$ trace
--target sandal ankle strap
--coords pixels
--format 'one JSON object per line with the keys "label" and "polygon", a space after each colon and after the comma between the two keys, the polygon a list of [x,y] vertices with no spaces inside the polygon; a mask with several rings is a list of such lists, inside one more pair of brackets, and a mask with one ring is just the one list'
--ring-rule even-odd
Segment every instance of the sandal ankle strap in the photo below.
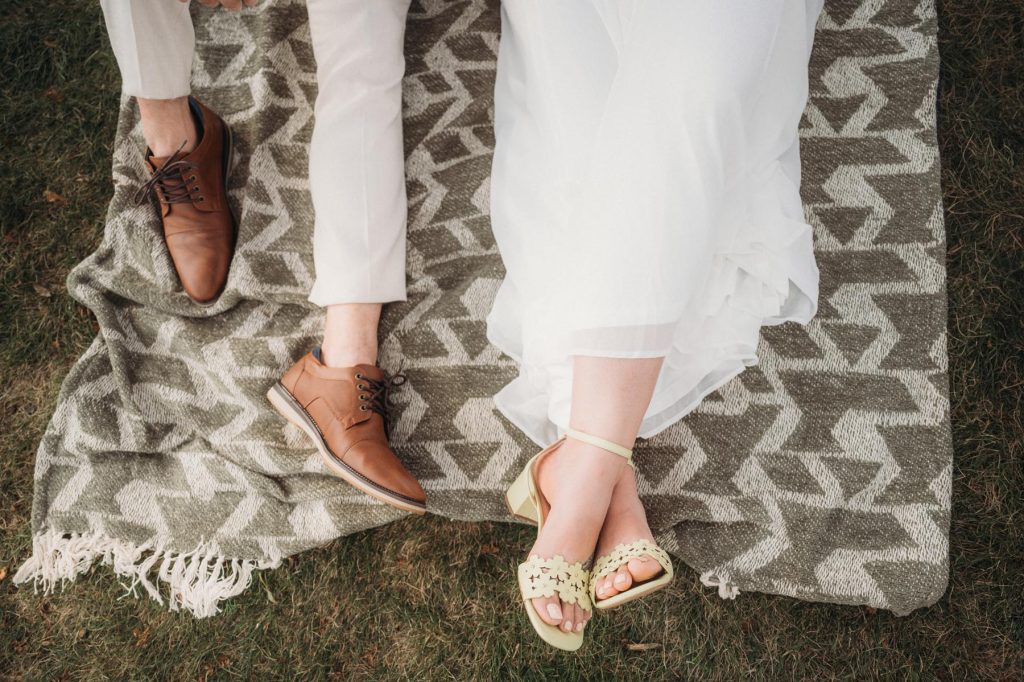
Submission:
{"label": "sandal ankle strap", "polygon": [[609,452],[620,456],[626,459],[629,465],[633,467],[632,454],[632,450],[608,440],[593,435],[570,428],[566,432],[565,436],[603,449]]}

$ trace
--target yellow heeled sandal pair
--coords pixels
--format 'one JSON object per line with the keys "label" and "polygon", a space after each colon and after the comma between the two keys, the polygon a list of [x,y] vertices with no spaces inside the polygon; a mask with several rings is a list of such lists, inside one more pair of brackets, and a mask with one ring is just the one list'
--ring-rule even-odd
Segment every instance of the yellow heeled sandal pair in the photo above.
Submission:
{"label": "yellow heeled sandal pair", "polygon": [[[634,542],[619,544],[608,554],[597,559],[592,569],[588,568],[589,561],[570,564],[561,556],[549,558],[532,557],[518,566],[518,582],[529,620],[540,637],[554,647],[569,651],[576,651],[583,643],[583,632],[566,632],[543,621],[533,606],[532,599],[556,596],[564,602],[577,605],[586,610],[607,610],[649,594],[667,585],[673,578],[673,568],[667,553],[655,544],[644,538]],[[547,505],[537,485],[535,470],[536,464],[563,444],[567,437],[596,446],[626,459],[632,467],[632,450],[595,436],[571,429],[563,437],[531,459],[506,493],[506,499],[510,512],[515,516],[536,524],[540,533],[547,511]],[[651,579],[635,584],[626,590],[606,599],[597,600],[595,592],[598,579],[613,572],[633,559],[649,555],[661,565],[663,571]]]}

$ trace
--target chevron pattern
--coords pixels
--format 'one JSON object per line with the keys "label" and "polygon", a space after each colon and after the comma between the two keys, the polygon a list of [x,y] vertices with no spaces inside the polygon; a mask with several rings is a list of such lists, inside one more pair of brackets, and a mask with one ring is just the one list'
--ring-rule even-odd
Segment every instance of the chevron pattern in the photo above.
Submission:
{"label": "chevron pattern", "polygon": [[[946,368],[944,239],[935,134],[936,22],[932,0],[836,0],[825,3],[812,60],[811,97],[802,124],[805,211],[814,228],[822,278],[819,316],[806,328],[790,325],[764,329],[759,362],[705,401],[695,413],[637,449],[641,492],[660,541],[726,596],[756,590],[906,612],[937,600],[946,586],[951,459]],[[326,475],[312,447],[267,406],[264,391],[318,337],[323,317],[305,299],[313,280],[311,249],[312,216],[306,170],[316,86],[304,5],[280,0],[241,14],[197,10],[196,94],[230,121],[238,143],[230,193],[241,222],[240,243],[226,292],[212,310],[192,306],[177,286],[153,210],[133,205],[130,197],[144,176],[135,108],[123,101],[113,164],[115,188],[102,245],[69,275],[69,291],[98,318],[101,333],[66,378],[55,414],[38,450],[33,532],[96,534],[138,547],[161,545],[183,553],[205,543],[222,557],[271,561],[395,519],[400,515]],[[534,449],[497,411],[491,396],[515,375],[515,365],[485,342],[484,319],[503,272],[487,220],[492,94],[499,29],[497,0],[416,0],[407,33],[406,140],[410,205],[408,302],[386,307],[382,365],[408,373],[393,436],[397,450],[427,489],[431,511],[456,519],[508,519],[500,494]]]}

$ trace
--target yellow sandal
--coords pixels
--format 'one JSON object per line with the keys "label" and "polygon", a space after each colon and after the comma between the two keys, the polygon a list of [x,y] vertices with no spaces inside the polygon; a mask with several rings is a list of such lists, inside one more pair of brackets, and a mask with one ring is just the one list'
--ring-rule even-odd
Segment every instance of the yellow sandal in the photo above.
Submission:
{"label": "yellow sandal", "polygon": [[[668,554],[656,544],[646,539],[640,539],[630,543],[623,543],[618,545],[608,554],[601,557],[596,561],[590,577],[590,597],[595,608],[599,610],[609,610],[654,592],[666,586],[673,579],[673,567]],[[648,555],[660,564],[662,572],[647,580],[634,584],[628,589],[610,597],[599,600],[596,595],[596,589],[599,579],[616,571],[633,559]]]}
{"label": "yellow sandal", "polygon": [[[640,539],[633,542],[619,544],[610,553],[598,558],[591,572],[589,596],[596,610],[608,610],[642,597],[666,586],[673,579],[673,567],[668,554],[656,544],[645,539]],[[647,554],[660,564],[662,571],[651,579],[636,583],[626,590],[608,598],[599,600],[596,595],[596,587],[599,579],[613,572],[633,559]],[[632,451],[616,444],[585,434],[569,432],[569,435],[620,455],[627,459],[629,466],[634,467],[632,459]]]}
{"label": "yellow sandal", "polygon": [[[566,632],[543,621],[532,604],[532,599],[556,596],[564,602],[577,605],[586,610],[592,610],[589,561],[570,564],[560,555],[551,558],[531,557],[518,566],[518,583],[529,620],[540,637],[551,646],[568,651],[579,650],[584,638],[582,632]],[[564,436],[531,459],[506,493],[506,501],[512,515],[537,524],[539,534],[547,512],[547,505],[536,482],[534,465],[562,445],[567,437],[592,444],[629,459],[632,451],[610,442],[575,430],[569,430]]]}
{"label": "yellow sandal", "polygon": [[[595,608],[602,611],[622,605],[661,589],[673,581],[672,561],[666,551],[648,540],[637,540],[631,543],[622,543],[594,562],[594,568],[590,573],[590,597]],[[663,566],[661,571],[652,578],[641,583],[636,583],[627,590],[605,599],[597,599],[597,581],[633,560],[646,554]],[[633,465],[633,451],[627,450],[621,445],[614,445],[626,452],[611,451],[626,458],[632,468]],[[592,436],[590,442],[600,447],[604,447],[599,438]]]}

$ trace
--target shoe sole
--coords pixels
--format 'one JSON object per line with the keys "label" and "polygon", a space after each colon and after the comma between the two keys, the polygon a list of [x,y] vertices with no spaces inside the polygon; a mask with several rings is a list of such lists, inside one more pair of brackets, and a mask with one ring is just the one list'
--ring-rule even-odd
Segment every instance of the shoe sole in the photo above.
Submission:
{"label": "shoe sole", "polygon": [[305,410],[278,381],[267,393],[267,398],[276,411],[288,421],[306,433],[316,446],[324,463],[332,473],[357,489],[393,507],[419,515],[426,514],[426,505],[406,498],[378,485],[336,458],[330,450],[319,429]]}

